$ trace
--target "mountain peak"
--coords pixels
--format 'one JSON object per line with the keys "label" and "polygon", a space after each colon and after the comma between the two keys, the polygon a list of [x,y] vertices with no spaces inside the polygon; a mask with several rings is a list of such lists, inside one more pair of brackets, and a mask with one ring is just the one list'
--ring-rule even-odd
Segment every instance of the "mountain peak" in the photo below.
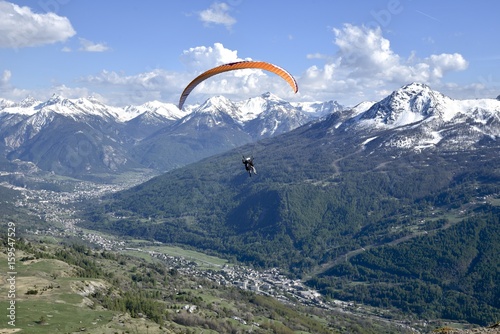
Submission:
{"label": "mountain peak", "polygon": [[22,100],[19,104],[19,106],[23,108],[27,108],[35,106],[35,105],[40,103],[40,101],[39,101],[30,95],[27,96],[27,97]]}
{"label": "mountain peak", "polygon": [[362,115],[361,119],[367,121],[373,121],[382,126],[396,127],[407,125],[421,121],[431,116],[441,114],[441,110],[451,99],[432,89],[427,85],[420,83],[410,83],[395,91],[381,101],[376,103]]}
{"label": "mountain peak", "polygon": [[400,90],[412,91],[419,92],[417,91],[428,90],[432,90],[429,86],[423,83],[415,82],[411,82],[413,83],[410,83],[401,87]]}
{"label": "mountain peak", "polygon": [[278,96],[273,94],[269,92],[265,92],[267,93],[263,93],[261,96],[263,99],[268,100],[280,102],[284,102],[284,100],[279,97]]}
{"label": "mountain peak", "polygon": [[16,104],[12,101],[6,99],[0,98],[0,110],[1,110],[7,107],[11,107],[15,105]]}
{"label": "mountain peak", "polygon": [[51,104],[60,103],[60,102],[65,100],[65,98],[57,94],[55,92],[47,102],[47,104]]}
{"label": "mountain peak", "polygon": [[197,113],[204,113],[217,114],[223,112],[231,115],[234,114],[234,109],[236,109],[232,101],[227,98],[223,96],[215,96],[208,99],[194,111]]}
{"label": "mountain peak", "polygon": [[48,100],[37,105],[36,108],[37,110],[41,110],[42,109],[50,106],[61,105],[63,106],[67,104],[68,100],[59,95],[54,93]]}
{"label": "mountain peak", "polygon": [[[386,98],[393,101],[397,100],[401,100],[405,102],[409,102],[413,101],[417,99],[434,100],[444,97],[445,96],[436,91],[432,90],[430,86],[422,83],[414,83],[416,82],[403,86],[394,92]],[[385,100],[384,98],[381,102]]]}
{"label": "mountain peak", "polygon": [[124,108],[126,117],[122,117],[126,120],[129,120],[142,115],[144,117],[159,117],[164,118],[170,120],[176,120],[181,118],[188,113],[178,109],[177,106],[171,103],[167,103],[156,100],[154,100],[145,103],[139,106],[128,106]]}

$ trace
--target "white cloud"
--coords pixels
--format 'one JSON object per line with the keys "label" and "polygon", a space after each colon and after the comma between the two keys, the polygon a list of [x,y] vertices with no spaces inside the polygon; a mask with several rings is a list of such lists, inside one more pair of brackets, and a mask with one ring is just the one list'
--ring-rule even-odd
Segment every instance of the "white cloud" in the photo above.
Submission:
{"label": "white cloud", "polygon": [[[177,103],[183,89],[191,80],[204,71],[224,63],[243,60],[237,56],[237,51],[226,48],[221,43],[216,43],[212,46],[198,46],[184,51],[180,57],[188,70],[184,72],[177,72],[158,69],[147,72],[132,75],[111,71],[103,71],[95,75],[85,77],[80,79],[80,83],[93,91],[98,91],[114,104],[119,105],[139,103],[143,103],[149,100],[157,99]],[[292,97],[293,93],[288,84],[275,75],[265,71],[252,69],[245,69],[221,74],[212,77],[202,83],[191,93],[188,103],[202,102],[207,98],[217,95],[223,95],[231,99],[238,100],[259,95],[269,91],[285,98]]]}
{"label": "white cloud", "polygon": [[450,72],[465,70],[468,66],[468,62],[459,53],[432,55],[421,60],[413,53],[406,59],[395,53],[391,48],[390,41],[383,37],[381,27],[373,28],[345,24],[342,29],[332,29],[335,36],[334,43],[339,49],[335,54],[329,55],[311,54],[307,56],[310,60],[324,59],[325,63],[322,67],[312,66],[305,71],[299,81],[305,96],[313,96],[316,90],[316,98],[333,98],[353,104],[360,102],[364,99],[377,99],[385,96],[387,92],[396,89],[405,84],[416,81],[438,86],[445,75]]}
{"label": "white cloud", "polygon": [[[184,51],[180,58],[189,71],[181,73],[157,69],[147,72],[132,75],[111,71],[103,71],[99,74],[81,78],[80,82],[100,92],[115,104],[124,104],[143,103],[149,100],[158,99],[170,101],[176,104],[183,89],[192,79],[205,70],[221,64],[240,60],[237,55],[237,51],[228,49],[218,42],[211,46],[198,46]],[[252,85],[252,79],[234,79],[234,76],[223,76],[210,81],[207,85],[193,93],[193,95],[203,92],[204,99],[214,94],[233,93],[243,86],[245,80],[247,85]],[[228,80],[241,81],[241,84],[234,84],[234,89],[232,81],[228,84]]]}
{"label": "white cloud", "polygon": [[190,48],[182,52],[181,60],[189,70],[203,71],[215,66],[240,60],[237,55],[237,51],[225,48],[221,43],[214,43],[214,46],[201,46]]}
{"label": "white cloud", "polygon": [[0,0],[0,47],[5,48],[17,48],[38,46],[48,44],[64,41],[76,34],[70,22],[66,17],[62,17],[52,13],[41,14],[33,13],[29,7],[21,7],[15,4]]}
{"label": "white cloud", "polygon": [[133,86],[137,88],[140,87],[146,89],[155,89],[168,84],[169,79],[173,80],[175,78],[165,71],[157,69],[149,72],[146,72],[135,75],[126,75],[112,71],[103,71],[99,74],[95,76],[89,76],[80,80],[95,84],[108,84],[120,86]]}
{"label": "white cloud", "polygon": [[230,7],[225,3],[214,2],[209,8],[199,12],[199,19],[203,22],[208,25],[213,24],[220,24],[224,25],[227,29],[231,29],[231,27],[237,22],[233,17],[229,15]]}
{"label": "white cloud", "polygon": [[[426,83],[446,94],[460,89],[444,81],[448,73],[465,70],[469,64],[461,54],[455,53],[434,54],[419,58],[414,51],[406,58],[394,52],[388,39],[383,36],[381,29],[346,24],[341,28],[332,30],[334,47],[331,53],[312,53],[305,56],[316,65],[312,65],[300,75],[293,73],[299,84],[299,94],[293,94],[288,84],[275,75],[262,70],[243,70],[225,73],[212,77],[201,84],[192,92],[187,102],[188,104],[200,102],[215,95],[223,95],[231,99],[238,100],[259,95],[268,91],[288,100],[303,100],[325,101],[334,99],[345,105],[353,105],[366,100],[379,100],[395,89],[414,81]],[[139,104],[156,99],[176,103],[184,87],[194,78],[205,70],[225,63],[243,60],[236,50],[228,48],[220,43],[215,43],[210,46],[197,46],[183,51],[180,56],[180,60],[185,66],[185,71],[171,71],[156,69],[142,73],[132,74],[105,70],[99,73],[81,78],[78,82],[79,88],[71,88],[63,85],[46,89],[49,98],[56,90],[72,96],[83,93],[104,97],[103,101],[115,105]],[[10,72],[4,72],[0,76],[0,92],[4,92],[4,96],[18,96],[26,92],[10,87]],[[467,87],[468,91],[479,96],[482,86],[498,87],[498,85],[488,84]],[[82,44],[101,50],[107,46],[81,39]],[[35,92],[34,96],[39,96],[44,92]]]}
{"label": "white cloud", "polygon": [[180,93],[179,81],[185,81],[182,74],[167,71],[159,69],[141,73],[134,75],[127,75],[123,73],[105,70],[96,75],[91,75],[80,79],[79,82],[93,91],[98,91],[100,95],[105,97],[106,101],[114,105],[142,104],[147,101],[156,100],[164,100],[174,102]]}
{"label": "white cloud", "polygon": [[[288,84],[275,75],[268,72],[256,69],[245,69],[232,72],[223,73],[212,77],[198,85],[195,90],[191,93],[190,100],[195,99],[200,102],[211,96],[218,95],[223,95],[231,99],[238,100],[253,96],[257,96],[268,91],[272,92],[283,97],[290,97],[293,93]],[[185,50],[181,56],[181,60],[191,72],[183,84],[187,85],[191,80],[201,73],[213,67],[227,63],[244,60],[251,60],[251,58],[243,59],[237,56],[237,51],[226,48],[220,43],[215,43],[212,47],[201,46]]]}
{"label": "white cloud", "polygon": [[465,70],[468,66],[468,62],[463,58],[463,56],[457,53],[452,54],[446,54],[432,55],[427,59],[425,60],[429,65],[433,72],[433,76],[438,79],[442,78],[446,72],[455,71]]}
{"label": "white cloud", "polygon": [[52,87],[51,86],[50,90],[39,91],[48,96],[50,96],[54,94],[67,98],[73,98],[86,97],[90,96],[101,97],[97,94],[94,94],[90,92],[88,88],[82,87],[69,87],[65,85],[60,85]]}
{"label": "white cloud", "polygon": [[95,43],[86,39],[82,38],[79,38],[80,43],[81,47],[80,46],[79,51],[90,52],[101,52],[108,51],[109,47],[104,43]]}
{"label": "white cloud", "polygon": [[382,37],[380,28],[370,29],[346,24],[343,29],[333,29],[336,37],[335,44],[339,47],[339,51],[337,55],[340,67],[347,69],[352,75],[363,76],[376,72],[384,71],[393,67],[399,63],[399,57],[392,52],[389,40]]}

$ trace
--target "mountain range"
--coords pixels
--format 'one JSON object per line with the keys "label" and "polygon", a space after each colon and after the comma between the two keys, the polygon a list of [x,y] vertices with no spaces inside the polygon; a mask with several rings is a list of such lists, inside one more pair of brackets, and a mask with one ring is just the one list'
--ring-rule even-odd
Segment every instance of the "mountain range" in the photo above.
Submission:
{"label": "mountain range", "polygon": [[[105,198],[102,205],[88,207],[85,226],[111,233],[185,245],[260,267],[279,267],[302,279],[328,297],[402,310],[423,319],[436,318],[458,319],[480,324],[495,322],[500,315],[500,279],[497,268],[500,264],[500,221],[500,101],[494,99],[454,100],[422,84],[413,83],[403,86],[379,102],[365,102],[352,108],[334,111],[279,135],[265,138],[266,132],[253,133],[263,139],[204,159],[197,163],[174,169],[137,186]],[[210,110],[210,117],[204,118],[203,127],[221,141],[227,132],[238,136],[242,120],[230,115],[235,110],[230,103],[217,104],[211,99],[203,109]],[[240,152],[254,152],[257,175],[250,177],[243,171]],[[183,120],[193,129],[204,129],[190,118],[196,116],[196,110]],[[182,125],[177,120],[170,128]],[[298,115],[306,110],[295,108]]]}
{"label": "mountain range", "polygon": [[[395,132],[383,143],[387,147],[419,149],[443,145],[458,148],[472,147],[480,141],[495,140],[498,136],[498,99],[454,100],[421,84],[414,83],[405,86],[378,102],[363,102],[353,108],[345,107],[334,101],[311,103],[289,103],[269,93],[243,101],[233,102],[221,96],[213,97],[201,105],[188,106],[186,111],[179,110],[174,104],[153,101],[137,106],[115,107],[103,104],[94,98],[66,99],[56,95],[44,102],[29,97],[18,103],[0,98],[0,160],[4,166],[17,159],[33,163],[42,170],[78,177],[101,173],[118,173],[133,168],[150,168],[163,172],[242,145],[287,132],[322,117],[333,117],[348,120],[342,123],[342,128],[356,128],[366,134],[383,130],[402,128],[405,132]],[[409,127],[414,130],[409,137]]]}
{"label": "mountain range", "polygon": [[56,95],[44,102],[29,97],[18,103],[0,98],[0,161],[4,161],[4,165],[17,160],[34,163],[41,170],[82,178],[102,173],[118,173],[135,168],[151,168],[161,172],[175,168],[247,143],[289,131],[327,113],[343,109],[339,104],[333,101],[322,103],[289,103],[267,92],[261,96],[238,102],[233,102],[221,96],[211,98],[199,106],[187,106],[186,111],[180,110],[173,104],[152,101],[139,106],[114,107],[106,105],[94,98],[67,99]]}

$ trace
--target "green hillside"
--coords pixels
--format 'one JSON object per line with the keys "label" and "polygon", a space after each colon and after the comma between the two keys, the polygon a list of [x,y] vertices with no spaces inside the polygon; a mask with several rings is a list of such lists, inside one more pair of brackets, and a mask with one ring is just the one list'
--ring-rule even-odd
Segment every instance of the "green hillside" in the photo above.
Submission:
{"label": "green hillside", "polygon": [[[181,274],[174,268],[168,268],[160,261],[138,258],[113,252],[91,250],[81,245],[59,245],[19,239],[16,245],[16,270],[15,326],[3,325],[0,332],[10,332],[13,328],[23,333],[108,333],[262,333],[402,333],[400,327],[375,319],[365,319],[350,315],[321,309],[284,304],[272,298],[233,288],[218,285],[205,279],[192,277]],[[7,297],[8,284],[0,287],[0,305],[5,311],[10,301]],[[6,262],[6,254],[1,252],[0,259]],[[1,274],[2,280],[6,279],[5,274]]]}

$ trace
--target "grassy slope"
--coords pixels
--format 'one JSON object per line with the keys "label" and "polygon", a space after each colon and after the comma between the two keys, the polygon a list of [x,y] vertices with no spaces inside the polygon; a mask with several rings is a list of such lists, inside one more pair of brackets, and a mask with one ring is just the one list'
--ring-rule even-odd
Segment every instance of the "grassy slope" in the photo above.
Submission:
{"label": "grassy slope", "polygon": [[[32,242],[27,247],[18,242],[16,256],[16,329],[21,329],[23,333],[68,333],[84,331],[88,333],[186,333],[223,333],[252,331],[256,333],[399,333],[401,329],[391,327],[386,324],[322,310],[285,305],[273,299],[232,288],[218,286],[206,281],[183,276],[167,270],[158,262],[148,262],[142,259],[110,253],[94,252],[84,248],[77,249],[44,243]],[[124,299],[128,293],[130,304],[140,299],[143,306],[149,303],[160,307],[162,318],[158,323],[131,310],[112,310],[105,308],[106,302]],[[3,284],[0,288],[0,308],[5,310],[8,306],[7,293],[9,287]],[[195,305],[196,309],[192,314],[184,310],[184,305]],[[5,253],[0,253],[0,262],[5,263],[7,258]],[[234,317],[245,319],[248,324],[243,324]],[[6,331],[9,326],[5,324],[1,332]],[[6,276],[3,272],[0,278],[5,281]]]}

